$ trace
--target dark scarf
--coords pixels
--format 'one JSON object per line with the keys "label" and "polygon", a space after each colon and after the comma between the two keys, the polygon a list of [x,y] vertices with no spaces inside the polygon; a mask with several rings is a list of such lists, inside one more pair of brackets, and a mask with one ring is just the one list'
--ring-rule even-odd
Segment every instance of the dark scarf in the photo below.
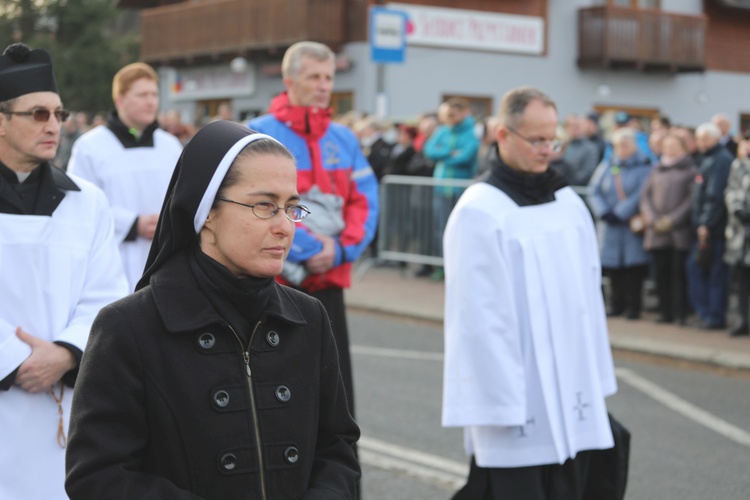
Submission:
{"label": "dark scarf", "polygon": [[313,180],[313,184],[317,185],[325,193],[334,193],[328,173],[324,168],[320,149],[319,140],[326,132],[330,124],[332,112],[330,108],[325,109],[316,107],[294,106],[290,104],[288,94],[284,91],[271,101],[269,111],[276,118],[305,140],[310,154]]}
{"label": "dark scarf", "polygon": [[235,275],[224,266],[207,255],[196,244],[189,259],[191,269],[201,290],[207,297],[219,314],[227,320],[243,338],[247,341],[254,325],[259,319],[268,302],[273,287],[274,279],[270,278],[240,277]]}
{"label": "dark scarf", "polygon": [[146,127],[138,138],[130,132],[130,128],[120,120],[117,112],[113,112],[108,116],[107,127],[117,138],[121,143],[124,148],[149,147],[154,147],[154,133],[159,127],[158,122],[155,121]]}
{"label": "dark scarf", "polygon": [[485,182],[505,192],[514,202],[520,206],[536,205],[555,201],[555,192],[568,184],[564,177],[557,172],[549,168],[544,173],[538,174],[526,174],[514,170],[504,163],[498,156],[491,164],[489,176]]}

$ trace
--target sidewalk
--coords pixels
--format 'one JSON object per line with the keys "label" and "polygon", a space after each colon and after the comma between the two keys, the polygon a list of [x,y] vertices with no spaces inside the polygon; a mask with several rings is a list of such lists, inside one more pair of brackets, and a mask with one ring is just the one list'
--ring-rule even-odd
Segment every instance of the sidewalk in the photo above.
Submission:
{"label": "sidewalk", "polygon": [[[681,359],[735,369],[750,370],[750,337],[731,338],[726,331],[709,331],[671,325],[659,325],[654,322],[655,315],[645,314],[644,319],[633,321],[616,318],[608,320],[611,344],[613,348]],[[427,278],[415,278],[412,272],[404,272],[394,267],[377,267],[373,266],[361,275],[354,273],[352,287],[345,292],[347,307],[399,315],[439,322],[443,321],[444,283],[433,281]]]}

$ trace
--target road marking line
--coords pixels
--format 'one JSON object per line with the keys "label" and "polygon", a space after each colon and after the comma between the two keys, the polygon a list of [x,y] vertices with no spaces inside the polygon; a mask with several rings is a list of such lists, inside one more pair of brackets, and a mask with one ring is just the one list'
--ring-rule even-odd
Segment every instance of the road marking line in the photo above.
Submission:
{"label": "road marking line", "polygon": [[462,463],[435,455],[423,452],[397,445],[373,438],[361,436],[358,445],[371,451],[376,452],[421,464],[427,466],[464,477],[468,474],[469,468],[467,464]]}
{"label": "road marking line", "polygon": [[616,368],[615,372],[620,379],[667,407],[703,426],[734,441],[739,444],[750,447],[750,433],[706,411],[627,369],[623,368]]}
{"label": "road marking line", "polygon": [[465,484],[469,471],[468,465],[434,455],[407,448],[372,438],[362,436],[358,443],[360,460],[364,463],[386,470],[400,471],[427,482],[438,482],[454,490],[460,488]]}
{"label": "road marking line", "polygon": [[444,358],[443,353],[438,352],[420,351],[396,349],[372,347],[366,346],[352,345],[350,347],[350,351],[355,354],[361,354],[385,357],[435,361],[443,361]]}

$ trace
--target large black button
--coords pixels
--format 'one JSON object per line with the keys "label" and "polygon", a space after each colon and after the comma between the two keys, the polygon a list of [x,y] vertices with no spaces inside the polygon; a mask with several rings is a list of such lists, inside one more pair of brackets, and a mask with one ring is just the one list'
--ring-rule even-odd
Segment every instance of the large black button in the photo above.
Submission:
{"label": "large black button", "polygon": [[299,451],[295,446],[291,446],[286,449],[284,453],[286,462],[290,464],[295,464],[299,459]]}
{"label": "large black button", "polygon": [[237,459],[235,455],[230,453],[226,453],[221,458],[221,467],[225,470],[230,471],[234,469],[237,465]]}
{"label": "large black button", "polygon": [[213,334],[209,333],[204,333],[199,336],[198,341],[198,345],[203,349],[209,350],[213,348],[215,344],[215,338]]}
{"label": "large black button", "polygon": [[223,390],[219,390],[214,393],[213,398],[216,405],[222,408],[226,407],[229,403],[230,398],[228,392]]}
{"label": "large black button", "polygon": [[282,403],[287,403],[291,398],[291,392],[289,388],[284,385],[280,385],[282,386],[277,387],[275,391],[275,395],[278,401]]}
{"label": "large black button", "polygon": [[268,344],[272,347],[278,347],[278,346],[280,342],[280,337],[277,332],[276,332],[272,330],[266,334],[266,339]]}

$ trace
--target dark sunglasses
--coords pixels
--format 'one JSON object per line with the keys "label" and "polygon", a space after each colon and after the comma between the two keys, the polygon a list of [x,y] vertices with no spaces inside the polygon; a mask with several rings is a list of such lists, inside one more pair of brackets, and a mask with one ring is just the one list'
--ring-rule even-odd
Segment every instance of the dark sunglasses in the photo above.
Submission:
{"label": "dark sunglasses", "polygon": [[47,122],[53,113],[58,122],[65,122],[69,117],[71,113],[66,110],[55,110],[54,112],[44,108],[38,108],[31,111],[13,111],[5,112],[3,113],[11,115],[32,116],[35,122]]}

